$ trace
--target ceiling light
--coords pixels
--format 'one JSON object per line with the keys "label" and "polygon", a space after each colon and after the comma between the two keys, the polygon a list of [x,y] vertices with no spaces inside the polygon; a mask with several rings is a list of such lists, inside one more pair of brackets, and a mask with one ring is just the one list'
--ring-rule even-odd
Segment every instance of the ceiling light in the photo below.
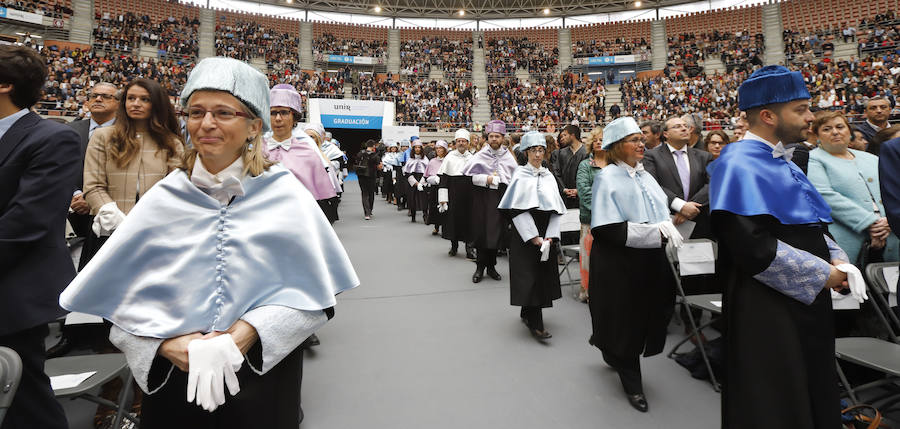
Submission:
{"label": "ceiling light", "polygon": [[544,16],[545,15],[549,15],[550,11],[549,8],[545,8],[543,11]]}
{"label": "ceiling light", "polygon": [[463,16],[465,15],[465,11],[463,10],[459,10],[458,13],[459,16]]}
{"label": "ceiling light", "polygon": [[639,0],[635,2],[635,7],[641,7],[642,3],[640,0]]}
{"label": "ceiling light", "polygon": [[286,0],[287,5],[288,4],[292,4],[293,2],[293,0]]}
{"label": "ceiling light", "polygon": [[379,6],[375,6],[374,10],[376,13],[380,13],[382,10],[383,9]]}

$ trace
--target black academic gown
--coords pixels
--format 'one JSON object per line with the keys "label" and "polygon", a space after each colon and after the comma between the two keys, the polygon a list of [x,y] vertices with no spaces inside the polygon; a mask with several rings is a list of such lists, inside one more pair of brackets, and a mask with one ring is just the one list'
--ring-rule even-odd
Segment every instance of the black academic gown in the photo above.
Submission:
{"label": "black academic gown", "polygon": [[471,192],[471,209],[470,232],[471,236],[468,241],[472,242],[476,248],[499,249],[504,247],[504,240],[508,230],[508,222],[501,214],[497,208],[507,188],[507,184],[501,184],[498,189],[491,189],[473,184]]}
{"label": "black academic gown", "polygon": [[461,241],[466,242],[471,236],[472,188],[471,176],[460,175],[458,176],[440,175],[440,187],[448,189],[448,209],[444,214],[444,222],[441,234],[444,239],[455,241]]}
{"label": "black academic gown", "polygon": [[[557,246],[551,246],[548,261],[540,261],[541,254],[540,247],[524,241],[514,226],[509,233],[510,304],[514,306],[547,308],[552,306],[552,301],[561,298],[561,292],[557,260]],[[552,212],[542,211],[534,209],[529,210],[541,237],[545,236]],[[511,219],[523,211],[508,211],[507,216]]]}
{"label": "black academic gown", "polygon": [[603,351],[621,357],[653,356],[662,352],[665,344],[667,327],[674,310],[675,296],[674,278],[666,258],[664,249],[642,249],[626,247],[627,222],[598,226],[592,229],[593,241],[590,258],[589,295],[594,298],[589,303],[593,329],[591,343]]}
{"label": "black academic gown", "polygon": [[440,213],[437,208],[438,204],[438,194],[439,186],[431,185],[426,188],[427,202],[427,208],[424,214],[424,220],[426,224],[437,226],[442,225],[444,220],[444,213]]}
{"label": "black academic gown", "polygon": [[414,177],[417,181],[421,180],[424,175],[423,173],[403,173],[403,180],[406,185],[408,190],[407,197],[407,206],[410,212],[413,213],[420,211],[425,212],[428,201],[426,191],[419,191],[417,187],[410,187],[408,181],[409,176]]}
{"label": "black academic gown", "polygon": [[834,429],[840,427],[839,391],[835,365],[834,324],[829,291],[823,289],[810,306],[801,303],[756,280],[752,276],[766,270],[774,258],[778,240],[829,261],[829,251],[823,237],[827,229],[822,225],[785,225],[768,215],[746,217],[723,211],[715,211],[712,216],[713,231],[719,237],[720,255],[718,272],[722,273],[725,281],[724,305],[723,310],[726,321],[726,379],[722,396],[722,427],[729,429],[787,428],[794,429]]}

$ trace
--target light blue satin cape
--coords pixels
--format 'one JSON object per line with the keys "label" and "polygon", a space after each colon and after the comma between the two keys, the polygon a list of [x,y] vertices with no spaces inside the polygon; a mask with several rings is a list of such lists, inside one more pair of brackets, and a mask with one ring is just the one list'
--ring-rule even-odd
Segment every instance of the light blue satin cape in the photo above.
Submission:
{"label": "light blue satin cape", "polygon": [[719,158],[707,167],[710,178],[709,184],[711,211],[725,211],[743,216],[771,215],[783,224],[790,225],[809,224],[822,222],[831,223],[831,209],[803,172],[792,162],[772,157],[773,149],[764,142],[753,140],[742,140],[724,147]]}
{"label": "light blue satin cape", "polygon": [[543,167],[537,169],[527,164],[515,169],[511,180],[499,204],[497,209],[506,210],[527,211],[533,209],[544,211],[550,211],[562,215],[566,213],[565,205],[560,195],[555,177],[549,170]]}
{"label": "light blue satin cape", "polygon": [[591,228],[623,222],[654,224],[670,219],[666,195],[653,177],[647,171],[638,171],[633,179],[625,169],[615,164],[611,164],[601,170],[595,176],[592,188],[592,213]]}
{"label": "light blue satin cape", "polygon": [[276,165],[257,177],[245,177],[242,181],[245,195],[236,197],[225,207],[191,183],[185,171],[175,170],[147,192],[101,249],[60,296],[60,305],[68,310],[101,316],[133,335],[158,338],[170,338],[190,333],[226,330],[249,310],[266,305],[279,305],[307,311],[321,310],[335,305],[335,294],[358,286],[359,280],[341,243],[313,197],[288,170]]}

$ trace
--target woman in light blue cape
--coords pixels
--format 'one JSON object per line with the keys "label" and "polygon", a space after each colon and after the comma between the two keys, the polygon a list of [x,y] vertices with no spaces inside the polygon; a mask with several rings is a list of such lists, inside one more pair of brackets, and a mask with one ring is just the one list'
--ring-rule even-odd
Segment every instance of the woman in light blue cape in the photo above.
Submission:
{"label": "woman in light blue cape", "polygon": [[[113,323],[110,340],[125,353],[136,380],[145,393],[141,427],[219,427],[217,422],[229,422],[229,427],[296,428],[300,422],[298,381],[303,352],[297,347],[331,317],[337,294],[360,283],[344,250],[312,195],[285,168],[269,163],[263,155],[261,135],[269,129],[269,103],[266,77],[245,63],[225,58],[210,58],[195,66],[181,97],[194,148],[186,153],[183,165],[146,193],[107,243],[61,295],[60,303],[65,309],[101,316]],[[225,385],[231,395],[226,400]]]}

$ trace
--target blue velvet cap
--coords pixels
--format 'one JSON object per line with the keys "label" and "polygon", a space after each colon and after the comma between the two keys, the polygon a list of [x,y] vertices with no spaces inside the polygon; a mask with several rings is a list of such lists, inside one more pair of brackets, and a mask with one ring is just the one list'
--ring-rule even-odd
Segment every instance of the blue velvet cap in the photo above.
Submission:
{"label": "blue velvet cap", "polygon": [[751,108],[811,98],[801,72],[793,72],[782,66],[770,65],[759,69],[741,84],[738,91],[739,109],[745,111]]}
{"label": "blue velvet cap", "polygon": [[602,150],[606,150],[615,143],[632,134],[639,133],[643,133],[633,117],[618,117],[606,125],[603,131]]}
{"label": "blue velvet cap", "polygon": [[537,131],[530,131],[523,135],[520,141],[519,150],[523,152],[532,147],[537,146],[541,146],[546,148],[546,140],[543,134]]}

